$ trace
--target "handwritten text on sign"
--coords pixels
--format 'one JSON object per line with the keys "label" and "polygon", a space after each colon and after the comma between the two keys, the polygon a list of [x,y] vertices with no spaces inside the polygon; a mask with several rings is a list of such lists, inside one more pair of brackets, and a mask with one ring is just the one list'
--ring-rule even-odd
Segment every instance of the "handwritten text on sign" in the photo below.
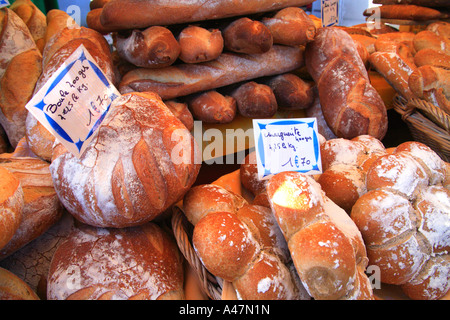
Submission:
{"label": "handwritten text on sign", "polygon": [[255,149],[257,157],[258,175],[260,179],[267,179],[272,175],[280,172],[289,171],[294,171],[311,174],[321,173],[322,168],[321,163],[319,139],[316,118],[304,118],[300,119],[270,120],[266,119],[262,120],[254,119],[253,124],[255,139]]}
{"label": "handwritten text on sign", "polygon": [[113,100],[121,95],[103,73],[85,47],[81,45],[52,76],[40,90],[35,94],[26,107],[37,119],[44,126],[70,151],[78,157],[82,155],[109,109]]}
{"label": "handwritten text on sign", "polygon": [[337,25],[339,22],[339,0],[322,0],[321,3],[321,8],[322,26],[327,27],[334,26],[332,25]]}

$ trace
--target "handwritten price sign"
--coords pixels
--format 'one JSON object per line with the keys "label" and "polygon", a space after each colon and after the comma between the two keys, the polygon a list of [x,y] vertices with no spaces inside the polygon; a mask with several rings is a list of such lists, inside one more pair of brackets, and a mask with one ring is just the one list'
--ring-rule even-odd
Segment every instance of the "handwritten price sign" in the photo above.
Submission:
{"label": "handwritten price sign", "polygon": [[322,171],[319,140],[316,118],[304,118],[300,119],[271,120],[265,119],[261,120],[253,119],[253,125],[255,140],[255,149],[257,157],[258,175],[260,179],[267,179],[272,175],[280,172],[289,171],[295,171],[310,174],[316,174]]}
{"label": "handwritten price sign", "polygon": [[329,27],[334,25],[338,25],[339,21],[339,0],[322,0],[321,3],[321,7],[322,25],[325,27]]}
{"label": "handwritten price sign", "polygon": [[85,47],[81,45],[52,76],[47,82],[29,102],[26,107],[37,119],[43,125],[70,151],[78,157],[82,155],[109,109],[112,103],[120,94],[103,73]]}
{"label": "handwritten price sign", "polygon": [[5,0],[0,0],[0,8],[2,8],[10,5],[9,1]]}

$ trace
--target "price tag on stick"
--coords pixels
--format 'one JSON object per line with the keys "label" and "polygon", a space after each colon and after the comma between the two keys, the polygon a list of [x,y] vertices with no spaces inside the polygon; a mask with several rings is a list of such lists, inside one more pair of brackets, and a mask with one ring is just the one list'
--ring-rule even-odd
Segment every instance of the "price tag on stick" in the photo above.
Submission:
{"label": "price tag on stick", "polygon": [[286,171],[294,171],[309,174],[317,174],[322,172],[319,138],[316,118],[302,118],[300,119],[286,119],[282,120],[278,119],[253,119],[253,125],[255,141],[255,150],[256,154],[259,179],[268,179],[275,174]]}
{"label": "price tag on stick", "polygon": [[120,94],[104,74],[84,46],[80,45],[65,62],[33,97],[28,103],[26,107],[46,129],[50,131],[68,150],[78,157],[82,155],[92,139],[100,124],[108,112],[112,103]]}

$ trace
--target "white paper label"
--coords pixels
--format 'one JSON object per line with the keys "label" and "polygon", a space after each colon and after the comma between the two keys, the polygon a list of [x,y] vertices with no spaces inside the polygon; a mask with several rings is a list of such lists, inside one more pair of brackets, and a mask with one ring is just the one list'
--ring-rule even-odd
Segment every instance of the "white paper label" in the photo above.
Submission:
{"label": "white paper label", "polygon": [[338,25],[339,21],[339,0],[321,0],[321,10],[322,26],[327,27],[333,26],[334,25]]}
{"label": "white paper label", "polygon": [[253,125],[255,140],[255,150],[256,154],[259,179],[266,179],[275,174],[286,171],[294,171],[309,174],[317,174],[322,172],[319,138],[316,118],[302,118],[300,119],[287,119],[283,120],[263,119],[253,119]]}
{"label": "white paper label", "polygon": [[10,5],[9,1],[7,0],[0,0],[0,8],[2,8]]}
{"label": "white paper label", "polygon": [[71,152],[78,157],[82,155],[92,139],[100,124],[109,110],[112,103],[120,94],[117,89],[113,86],[84,46],[80,46],[51,77],[46,83],[33,97],[28,103],[26,107],[37,119],[47,129]]}

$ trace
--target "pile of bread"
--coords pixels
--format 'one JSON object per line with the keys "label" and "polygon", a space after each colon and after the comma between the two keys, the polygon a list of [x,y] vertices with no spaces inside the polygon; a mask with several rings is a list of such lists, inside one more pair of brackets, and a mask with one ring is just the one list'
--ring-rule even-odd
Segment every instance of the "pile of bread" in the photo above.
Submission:
{"label": "pile of bread", "polygon": [[381,10],[381,18],[392,19],[401,19],[412,20],[425,26],[416,32],[403,31],[392,34],[378,35],[370,39],[366,37],[371,35],[359,36],[368,46],[371,53],[370,62],[375,70],[379,72],[396,90],[401,96],[408,100],[416,98],[425,100],[450,114],[450,85],[448,80],[450,75],[450,23],[447,22],[450,6],[447,1],[386,1],[380,0],[375,3],[383,4],[376,10]]}
{"label": "pile of bread", "polygon": [[[192,243],[203,264],[216,277],[230,284],[238,299],[375,299],[370,279],[366,272],[367,265],[378,265],[384,282],[401,285],[410,298],[439,299],[449,291],[448,248],[449,216],[448,165],[426,147],[411,143],[411,149],[401,146],[389,153],[380,143],[388,128],[386,109],[382,99],[370,82],[367,70],[367,48],[340,27],[322,28],[299,7],[312,2],[303,0],[267,1],[245,1],[235,8],[235,1],[221,1],[197,7],[199,2],[191,1],[156,8],[143,1],[93,1],[88,20],[90,28],[80,27],[63,11],[53,10],[43,16],[30,0],[18,0],[12,7],[0,9],[0,123],[4,131],[5,145],[0,157],[0,299],[191,299],[208,298],[187,260],[180,252],[170,224],[173,206],[180,206],[193,228]],[[199,148],[190,131],[194,118],[209,122],[231,122],[238,111],[245,117],[272,117],[278,106],[289,109],[299,108],[318,118],[321,130],[324,173],[314,177],[292,172],[281,173],[266,181],[255,180],[256,163],[248,160],[241,167],[241,183],[254,194],[250,199],[218,185],[195,185],[202,161]],[[121,92],[84,154],[78,159],[47,131],[25,108],[27,102],[82,43],[106,76]],[[373,190],[402,198],[410,210],[395,234],[380,235],[380,215],[357,203],[367,200]],[[375,169],[397,155],[413,161],[402,173],[408,177],[414,171],[419,179],[410,193],[398,188]],[[406,272],[390,274],[385,267],[397,261],[385,253],[395,249],[408,250],[414,241],[418,245],[408,260],[414,268]],[[279,33],[276,28],[279,22],[301,29],[300,39],[285,40],[293,35],[288,28]],[[237,41],[243,30],[255,32],[261,36],[258,43]],[[332,143],[341,143],[351,149],[339,158]],[[217,44],[199,53],[205,40]],[[300,68],[310,76],[307,81],[298,76]],[[102,33],[113,34],[113,44],[109,44]],[[447,280],[436,287],[438,275]],[[254,108],[262,102],[271,109]],[[236,19],[243,14],[253,18]],[[184,53],[185,40],[190,48]]]}

